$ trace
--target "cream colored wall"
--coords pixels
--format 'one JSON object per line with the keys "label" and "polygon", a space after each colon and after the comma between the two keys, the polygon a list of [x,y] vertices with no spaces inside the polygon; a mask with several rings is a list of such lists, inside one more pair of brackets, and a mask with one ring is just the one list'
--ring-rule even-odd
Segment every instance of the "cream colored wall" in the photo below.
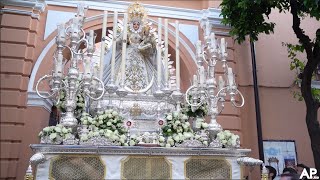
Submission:
{"label": "cream colored wall", "polygon": [[[295,77],[295,73],[289,70],[289,64],[291,61],[287,56],[286,47],[282,47],[282,42],[297,43],[297,40],[291,28],[292,22],[290,14],[280,14],[275,11],[270,16],[270,20],[276,23],[275,33],[271,35],[260,35],[258,40],[255,44],[256,51],[257,69],[260,98],[260,105],[262,122],[263,140],[295,140],[297,149],[298,163],[303,163],[309,166],[314,166],[313,157],[310,144],[310,140],[305,121],[305,106],[303,102],[299,102],[293,98],[292,90],[291,86]],[[258,157],[257,136],[256,130],[254,98],[252,83],[252,70],[249,42],[245,42],[241,45],[236,45],[235,51],[235,58],[238,63],[239,81],[239,85],[244,92],[247,105],[241,111],[241,115],[243,123],[243,128],[244,142],[245,146],[253,149],[253,156]],[[311,38],[315,37],[314,31],[320,27],[320,23],[314,19],[305,18],[302,22],[302,26],[310,36]],[[304,57],[302,54],[300,57]]]}

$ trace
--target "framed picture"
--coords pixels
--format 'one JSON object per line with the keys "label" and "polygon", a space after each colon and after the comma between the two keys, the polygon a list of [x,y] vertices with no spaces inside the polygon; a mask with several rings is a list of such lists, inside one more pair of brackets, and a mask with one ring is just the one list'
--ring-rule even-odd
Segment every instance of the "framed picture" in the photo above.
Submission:
{"label": "framed picture", "polygon": [[286,167],[295,166],[297,163],[297,156],[295,142],[294,140],[265,140],[263,141],[264,153],[264,159],[265,165],[269,165],[273,167],[277,170],[277,176],[280,176],[282,173],[284,168]]}

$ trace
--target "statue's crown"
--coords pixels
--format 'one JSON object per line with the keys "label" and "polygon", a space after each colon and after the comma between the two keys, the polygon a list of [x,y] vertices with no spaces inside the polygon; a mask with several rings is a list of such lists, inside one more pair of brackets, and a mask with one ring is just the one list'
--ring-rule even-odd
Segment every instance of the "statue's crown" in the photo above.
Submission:
{"label": "statue's crown", "polygon": [[140,3],[136,2],[134,3],[130,5],[129,4],[128,11],[129,21],[135,20],[144,21],[144,20],[146,17],[147,11],[145,9]]}

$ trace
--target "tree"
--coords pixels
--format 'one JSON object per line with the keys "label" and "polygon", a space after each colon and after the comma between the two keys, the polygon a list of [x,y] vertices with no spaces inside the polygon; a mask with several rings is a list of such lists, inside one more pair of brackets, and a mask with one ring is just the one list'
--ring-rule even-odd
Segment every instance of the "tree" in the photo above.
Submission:
{"label": "tree", "polygon": [[301,94],[305,102],[306,108],[306,123],[311,142],[311,146],[313,153],[316,168],[320,173],[320,129],[319,122],[317,119],[317,114],[320,104],[318,100],[313,97],[311,85],[312,76],[320,62],[320,27],[315,31],[316,37],[313,41],[309,37],[300,26],[301,21],[303,17],[308,16],[315,18],[319,21],[320,17],[320,0],[223,0],[220,6],[222,10],[221,13],[223,17],[222,23],[231,26],[230,34],[235,37],[239,44],[245,40],[246,36],[249,36],[251,41],[255,41],[258,40],[258,35],[262,33],[268,34],[272,33],[276,23],[266,21],[270,14],[272,9],[276,9],[281,13],[290,12],[292,16],[292,28],[299,41],[299,46],[300,44],[307,56],[307,60],[301,76]]}

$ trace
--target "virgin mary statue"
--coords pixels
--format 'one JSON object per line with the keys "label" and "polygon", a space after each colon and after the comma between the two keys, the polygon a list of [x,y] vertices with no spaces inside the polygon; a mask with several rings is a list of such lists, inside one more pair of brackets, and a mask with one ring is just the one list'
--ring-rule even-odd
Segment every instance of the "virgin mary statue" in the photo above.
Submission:
{"label": "virgin mary statue", "polygon": [[[128,29],[122,30],[128,32],[127,45],[125,67],[125,78],[124,85],[126,89],[133,92],[137,92],[150,94],[155,91],[157,87],[157,82],[153,79],[157,79],[156,66],[157,66],[156,55],[156,40],[154,36],[150,31],[150,27],[146,22],[146,12],[143,6],[142,7],[139,3],[135,3],[130,5],[127,12],[128,14]],[[122,54],[121,56],[122,37],[121,34],[117,39],[117,44],[115,62],[115,82],[118,86],[120,84],[121,74],[121,69],[120,67]],[[104,81],[107,85],[110,81],[111,66],[107,65],[104,76]],[[110,63],[111,55],[111,51],[109,51],[105,57],[105,61],[108,65]]]}

